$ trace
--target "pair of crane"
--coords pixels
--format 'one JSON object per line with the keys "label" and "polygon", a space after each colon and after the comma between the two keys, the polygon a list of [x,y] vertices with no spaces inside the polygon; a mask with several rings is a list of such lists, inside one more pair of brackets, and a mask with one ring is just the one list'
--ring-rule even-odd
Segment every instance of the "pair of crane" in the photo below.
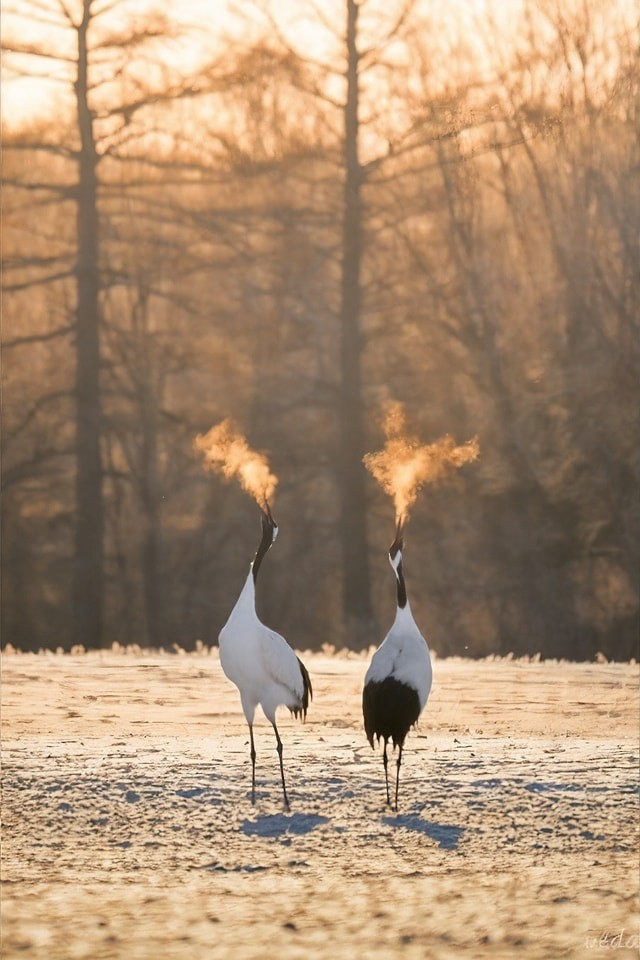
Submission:
{"label": "pair of crane", "polygon": [[[262,507],[262,533],[260,543],[237,601],[219,636],[219,654],[223,672],[238,688],[244,714],[249,727],[252,770],[252,802],[255,802],[255,778],[256,756],[253,728],[256,707],[260,704],[275,733],[285,809],[289,809],[283,761],[283,746],[276,722],[276,711],[279,706],[286,706],[295,717],[305,718],[313,692],[308,670],[284,638],[261,622],[256,613],[255,592],[258,573],[263,559],[277,537],[278,527],[273,518],[269,506]],[[362,700],[365,732],[372,749],[382,739],[387,804],[391,805],[389,786],[387,746],[390,740],[397,750],[394,806],[397,811],[400,770],[404,741],[409,730],[417,721],[427,701],[432,681],[432,668],[428,647],[413,618],[408,600],[402,562],[403,538],[403,522],[399,520],[394,541],[389,550],[389,559],[396,578],[397,610],[393,625],[372,659],[365,677]]]}

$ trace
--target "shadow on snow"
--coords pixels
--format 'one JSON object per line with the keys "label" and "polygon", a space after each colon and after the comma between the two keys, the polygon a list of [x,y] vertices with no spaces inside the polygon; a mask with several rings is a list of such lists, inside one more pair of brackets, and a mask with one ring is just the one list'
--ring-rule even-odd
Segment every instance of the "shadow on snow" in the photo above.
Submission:
{"label": "shadow on snow", "polygon": [[396,828],[402,828],[423,834],[434,840],[444,849],[456,849],[464,828],[453,825],[436,823],[425,820],[418,816],[406,814],[401,815],[382,817],[383,822],[387,825]]}
{"label": "shadow on snow", "polygon": [[288,834],[302,835],[309,833],[321,825],[329,822],[327,817],[313,814],[296,814],[291,815],[279,814],[261,816],[254,820],[245,820],[240,828],[245,835],[256,835],[264,837],[277,837]]}

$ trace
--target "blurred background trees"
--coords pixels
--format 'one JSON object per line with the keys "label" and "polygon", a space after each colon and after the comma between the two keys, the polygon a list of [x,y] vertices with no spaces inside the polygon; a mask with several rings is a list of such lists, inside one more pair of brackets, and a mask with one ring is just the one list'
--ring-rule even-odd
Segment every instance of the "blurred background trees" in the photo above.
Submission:
{"label": "blurred background trees", "polygon": [[639,325],[638,44],[626,6],[591,0],[574,6],[526,0],[508,31],[486,11],[472,23],[449,20],[434,3],[336,0],[335,17],[303,2],[287,20],[276,20],[280,5],[241,3],[235,30],[218,23],[179,24],[171,12],[134,15],[128,2],[23,0],[4,22],[5,79],[46,70],[62,87],[54,118],[5,116],[3,243],[3,641],[25,649],[62,645],[213,643],[235,599],[260,533],[257,512],[245,495],[204,472],[191,444],[196,433],[231,414],[281,477],[275,512],[282,529],[258,603],[265,618],[299,648],[377,643],[392,615],[393,589],[385,554],[393,533],[392,507],[364,474],[360,456],[381,444],[380,418],[387,402],[400,399],[425,442],[449,431],[461,440],[478,434],[482,458],[450,483],[424,491],[411,517],[406,544],[407,577],[417,618],[439,654],[535,653],[576,658],[637,656],[640,519],[638,428]]}

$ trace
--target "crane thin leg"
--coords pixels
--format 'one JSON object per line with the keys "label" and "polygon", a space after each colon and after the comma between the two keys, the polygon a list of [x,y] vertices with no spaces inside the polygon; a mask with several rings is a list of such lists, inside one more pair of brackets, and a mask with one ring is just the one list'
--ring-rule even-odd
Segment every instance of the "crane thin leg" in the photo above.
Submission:
{"label": "crane thin leg", "polygon": [[390,805],[390,798],[388,778],[388,766],[387,745],[387,741],[385,738],[384,742],[383,757],[383,762],[385,775],[386,795],[386,799],[387,805]]}
{"label": "crane thin leg", "polygon": [[402,744],[400,744],[397,762],[396,780],[395,795],[395,810],[397,813],[398,807],[398,798],[399,782],[400,770],[402,754]]}
{"label": "crane thin leg", "polygon": [[277,750],[279,758],[281,776],[285,809],[289,811],[290,807],[286,789],[283,761],[283,746],[275,721],[272,724],[275,734],[277,743]]}
{"label": "crane thin leg", "polygon": [[255,804],[255,799],[256,783],[255,772],[256,754],[253,733],[252,724],[249,724],[250,740],[250,753],[252,765],[252,804]]}

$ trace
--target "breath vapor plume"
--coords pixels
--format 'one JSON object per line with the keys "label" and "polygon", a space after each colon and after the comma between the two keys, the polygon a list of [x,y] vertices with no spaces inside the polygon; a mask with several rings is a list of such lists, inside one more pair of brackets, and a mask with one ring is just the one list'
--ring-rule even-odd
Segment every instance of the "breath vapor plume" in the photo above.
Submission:
{"label": "breath vapor plume", "polygon": [[383,425],[386,441],[383,449],[375,453],[366,454],[363,459],[365,466],[385,491],[394,501],[397,522],[402,523],[406,520],[422,486],[440,480],[465,464],[476,460],[479,454],[477,437],[459,446],[448,434],[431,444],[422,444],[417,437],[410,435],[407,431],[404,409],[401,403],[393,403],[388,411]]}
{"label": "breath vapor plume", "polygon": [[227,419],[214,426],[205,434],[196,435],[194,447],[203,454],[207,466],[213,471],[221,474],[228,479],[237,479],[244,490],[250,494],[260,507],[266,507],[273,496],[279,479],[272,473],[265,455],[251,449],[244,437],[232,420]]}

